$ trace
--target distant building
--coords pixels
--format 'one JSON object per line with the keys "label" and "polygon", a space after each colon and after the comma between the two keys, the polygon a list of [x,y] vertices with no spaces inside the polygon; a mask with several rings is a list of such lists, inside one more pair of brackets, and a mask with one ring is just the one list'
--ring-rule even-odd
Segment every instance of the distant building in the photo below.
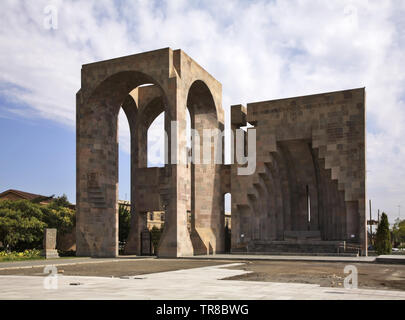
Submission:
{"label": "distant building", "polygon": [[[163,228],[165,219],[165,212],[163,211],[155,211],[151,212],[147,212],[147,226],[150,231],[153,227],[157,227],[159,229]],[[119,206],[124,206],[129,212],[131,209],[131,202],[129,201],[119,200],[118,203]]]}
{"label": "distant building", "polygon": [[130,201],[122,200],[118,200],[118,205],[120,206],[124,206],[129,212],[131,207],[131,203]]}
{"label": "distant building", "polygon": [[155,227],[161,230],[164,226],[165,218],[165,212],[163,211],[156,211],[152,212],[148,212],[147,215],[147,226],[150,231],[153,227]]}
{"label": "distant building", "polygon": [[[147,226],[150,231],[153,227],[157,227],[159,229],[160,229],[164,227],[165,219],[165,212],[163,211],[155,211],[151,212],[147,212]],[[231,212],[225,212],[225,226],[227,225],[230,230],[231,228]],[[119,200],[118,203],[121,206],[125,206],[128,211],[130,211],[131,207],[131,202],[129,201]],[[187,226],[190,233],[191,231],[191,211],[187,209]]]}
{"label": "distant building", "polygon": [[48,204],[53,200],[54,196],[55,195],[49,196],[45,196],[37,194],[30,193],[18,190],[11,189],[6,191],[2,193],[0,193],[0,201],[3,200],[10,200],[14,201],[21,200],[26,200],[36,202],[42,204]]}
{"label": "distant building", "polygon": [[228,226],[229,229],[231,229],[231,212],[225,212],[225,226]]}

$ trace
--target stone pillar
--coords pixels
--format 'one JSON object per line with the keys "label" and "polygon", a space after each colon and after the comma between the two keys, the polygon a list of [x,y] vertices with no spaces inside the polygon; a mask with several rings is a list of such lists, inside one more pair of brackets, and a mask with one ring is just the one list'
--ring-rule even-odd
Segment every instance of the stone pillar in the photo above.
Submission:
{"label": "stone pillar", "polygon": [[[158,252],[158,257],[172,257],[193,256],[193,248],[187,226],[187,185],[189,182],[188,170],[186,162],[186,103],[184,95],[178,87],[179,85],[177,78],[170,78],[168,86],[168,92],[167,96],[168,102],[165,112],[165,129],[168,134],[168,144],[166,147],[169,152],[169,162],[164,170],[168,171],[170,190],[168,190],[169,194],[165,218],[165,226]],[[172,126],[172,121],[176,121],[174,126]]]}
{"label": "stone pillar", "polygon": [[104,100],[95,95],[84,104],[78,104],[77,139],[77,215],[76,220],[77,256],[108,257],[114,257],[118,256],[118,148],[118,139],[117,132],[119,104],[116,100],[121,101],[112,93]]}
{"label": "stone pillar", "polygon": [[41,256],[45,257],[46,259],[55,258],[60,258],[56,249],[57,229],[51,229],[45,228],[44,231],[43,249],[41,252]]}
{"label": "stone pillar", "polygon": [[130,233],[127,240],[124,251],[126,255],[141,255],[142,251],[141,244],[141,233],[146,230],[148,230],[147,225],[147,212],[140,212],[135,209],[131,209],[131,218]]}

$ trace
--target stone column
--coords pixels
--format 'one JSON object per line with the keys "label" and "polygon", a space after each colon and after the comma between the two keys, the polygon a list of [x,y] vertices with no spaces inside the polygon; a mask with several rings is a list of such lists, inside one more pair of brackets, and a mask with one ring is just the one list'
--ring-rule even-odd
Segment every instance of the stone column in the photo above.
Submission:
{"label": "stone column", "polygon": [[[168,174],[170,187],[165,219],[165,226],[158,254],[159,257],[172,257],[193,256],[193,249],[189,233],[187,227],[187,184],[189,179],[188,170],[185,159],[186,153],[186,103],[184,95],[179,87],[179,78],[171,78],[168,83],[167,102],[165,113],[165,129],[168,134],[168,140],[169,162],[165,168]],[[172,127],[172,121],[176,121],[176,125]]]}

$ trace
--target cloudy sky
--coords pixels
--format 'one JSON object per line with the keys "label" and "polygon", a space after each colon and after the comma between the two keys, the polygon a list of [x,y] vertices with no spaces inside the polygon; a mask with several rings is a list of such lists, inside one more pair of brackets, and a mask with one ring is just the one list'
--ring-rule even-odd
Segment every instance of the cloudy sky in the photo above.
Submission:
{"label": "cloudy sky", "polygon": [[[0,190],[14,188],[41,194],[67,194],[71,201],[75,202],[75,94],[80,87],[81,64],[167,47],[183,49],[223,84],[223,105],[228,120],[230,105],[235,104],[362,87],[367,89],[367,192],[373,203],[373,214],[378,208],[387,212],[392,222],[398,216],[400,204],[405,218],[405,150],[403,142],[405,138],[404,120],[405,79],[403,63],[405,56],[405,1],[290,0],[286,1],[128,1],[96,0],[75,1],[49,0],[2,0],[0,14],[0,163]],[[129,135],[125,117],[120,117],[120,198],[129,198]],[[163,124],[160,117],[150,135],[151,161],[160,149],[156,129]],[[49,28],[49,16],[53,9],[57,9],[57,29]]]}

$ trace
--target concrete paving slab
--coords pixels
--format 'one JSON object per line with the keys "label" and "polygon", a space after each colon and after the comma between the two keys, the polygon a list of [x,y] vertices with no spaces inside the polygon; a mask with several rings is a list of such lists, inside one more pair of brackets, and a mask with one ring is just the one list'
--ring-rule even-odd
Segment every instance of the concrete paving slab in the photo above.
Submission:
{"label": "concrete paving slab", "polygon": [[[405,291],[376,290],[331,288],[310,284],[258,282],[226,280],[220,280],[227,278],[248,273],[248,271],[229,269],[240,264],[225,264],[218,266],[214,266],[143,275],[139,277],[121,279],[117,278],[70,276],[58,275],[54,278],[48,277],[22,276],[0,276],[0,299],[34,299],[47,300],[51,299],[82,300],[92,299],[111,300],[117,299],[168,300],[200,299],[205,300],[227,299],[236,300],[263,300],[282,299],[319,300],[325,299],[334,300],[366,300],[370,299],[377,300],[393,299],[405,300]],[[57,289],[46,289],[53,280],[57,280]]]}

